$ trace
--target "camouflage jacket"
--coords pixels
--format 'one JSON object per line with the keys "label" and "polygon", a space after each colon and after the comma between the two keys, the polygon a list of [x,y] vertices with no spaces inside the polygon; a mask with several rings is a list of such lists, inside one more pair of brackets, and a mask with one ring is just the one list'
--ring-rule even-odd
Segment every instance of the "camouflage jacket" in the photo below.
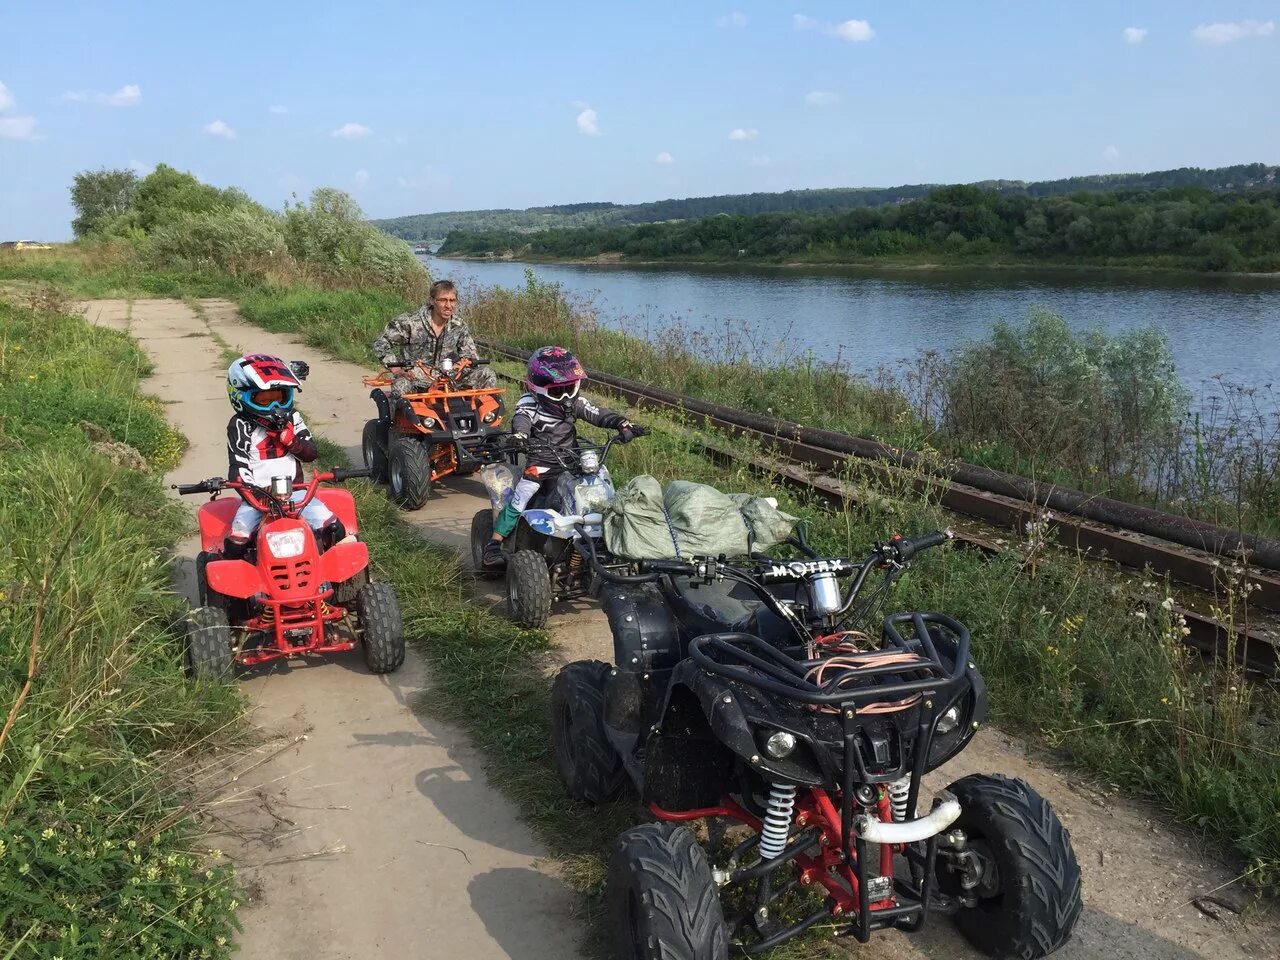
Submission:
{"label": "camouflage jacket", "polygon": [[416,311],[399,315],[392,319],[372,345],[372,351],[385,367],[394,361],[423,361],[435,367],[447,356],[478,358],[476,343],[466,324],[454,316],[438,337],[432,330],[429,307],[425,305]]}

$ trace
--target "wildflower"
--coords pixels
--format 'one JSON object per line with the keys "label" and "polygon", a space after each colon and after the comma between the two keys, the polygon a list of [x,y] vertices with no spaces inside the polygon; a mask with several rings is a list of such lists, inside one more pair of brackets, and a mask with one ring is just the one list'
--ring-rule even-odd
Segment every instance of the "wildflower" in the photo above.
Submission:
{"label": "wildflower", "polygon": [[52,839],[55,835],[55,831],[51,828],[46,828],[41,834],[41,838],[44,840],[48,840]]}
{"label": "wildflower", "polygon": [[30,870],[30,864],[25,862],[19,866],[19,871],[18,869],[19,874],[24,876],[28,874]]}
{"label": "wildflower", "polygon": [[1133,614],[1139,619],[1144,621],[1147,617],[1147,613],[1142,610],[1138,610]]}
{"label": "wildflower", "polygon": [[1168,697],[1162,697],[1160,701],[1163,705],[1168,705],[1170,701]]}
{"label": "wildflower", "polygon": [[1166,597],[1161,604],[1161,606],[1164,610],[1168,611],[1172,610],[1174,605],[1172,597]]}

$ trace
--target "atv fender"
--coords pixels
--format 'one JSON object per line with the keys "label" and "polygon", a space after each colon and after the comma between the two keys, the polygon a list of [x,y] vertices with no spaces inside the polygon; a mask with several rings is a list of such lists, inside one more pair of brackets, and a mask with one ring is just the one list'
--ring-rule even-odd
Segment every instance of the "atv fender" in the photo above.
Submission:
{"label": "atv fender", "polygon": [[224,542],[230,531],[232,520],[241,503],[239,497],[231,497],[211,500],[202,505],[197,513],[201,539],[202,550],[209,552],[222,553]]}
{"label": "atv fender", "polygon": [[390,402],[386,392],[380,388],[376,388],[371,391],[370,396],[374,401],[378,409],[378,419],[385,424],[389,424],[392,420]]}
{"label": "atv fender", "polygon": [[246,599],[268,591],[255,565],[243,560],[220,560],[211,562],[206,566],[206,580],[210,589],[225,596],[241,599]]}
{"label": "atv fender", "polygon": [[334,584],[348,580],[367,567],[369,563],[368,547],[365,543],[358,541],[337,543],[320,556],[321,580]]}
{"label": "atv fender", "polygon": [[352,535],[358,533],[359,527],[353,495],[349,490],[332,487],[327,487],[319,490],[315,498],[325,505],[343,524],[347,534]]}
{"label": "atv fender", "polygon": [[[658,735],[662,737],[684,735],[679,728],[687,725],[687,709],[681,709],[692,696],[699,704],[712,737],[769,780],[819,787],[834,776],[834,771],[821,771],[810,762],[798,762],[803,754],[800,750],[785,760],[775,760],[767,756],[756,741],[756,733],[765,728],[776,728],[770,717],[768,697],[760,697],[750,688],[730,683],[723,678],[703,670],[691,659],[685,659],[674,669],[663,708]],[[791,723],[779,722],[794,733],[801,742],[809,740],[811,735],[805,730],[792,728]],[[827,751],[815,751],[821,763]]]}
{"label": "atv fender", "polygon": [[635,734],[645,725],[644,717],[651,723],[662,703],[671,671],[681,657],[678,627],[661,595],[652,586],[634,587],[606,584],[602,587],[603,607],[613,637],[615,670],[611,673],[606,701],[606,723],[617,730]]}

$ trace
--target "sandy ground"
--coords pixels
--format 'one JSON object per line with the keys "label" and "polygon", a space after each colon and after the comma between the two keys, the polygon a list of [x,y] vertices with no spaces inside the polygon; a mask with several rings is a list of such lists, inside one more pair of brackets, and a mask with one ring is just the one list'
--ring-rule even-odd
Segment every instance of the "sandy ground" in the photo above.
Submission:
{"label": "sandy ground", "polygon": [[[254,721],[269,739],[259,756],[270,759],[250,772],[226,800],[228,828],[241,836],[223,845],[239,860],[256,897],[242,913],[241,955],[249,960],[341,960],[376,956],[565,958],[577,955],[580,931],[573,895],[538,858],[547,856],[503,796],[486,783],[480,759],[461,733],[411,708],[431,691],[422,661],[411,653],[404,669],[387,679],[371,676],[356,653],[318,664],[261,670],[242,680]],[[1205,846],[1152,809],[1093,788],[997,730],[988,730],[934,779],[939,786],[971,772],[1000,772],[1024,778],[1051,800],[1070,831],[1084,877],[1085,911],[1062,960],[1179,960],[1276,956],[1280,946],[1280,917],[1272,907],[1251,907],[1231,868]],[[172,479],[195,480],[224,472],[225,366],[215,336],[236,350],[264,351],[310,362],[312,372],[300,400],[311,427],[359,457],[360,429],[372,410],[361,369],[242,322],[228,301],[205,300],[202,318],[177,301],[95,301],[85,306],[89,320],[129,330],[157,365],[146,388],[169,403],[170,416],[193,446]],[[426,536],[466,551],[470,518],[485,500],[478,483],[461,481],[443,484],[423,508],[405,517]],[[900,960],[978,957],[944,920],[919,937],[879,933],[867,947],[850,946],[853,955]],[[610,657],[609,632],[597,608],[585,602],[552,617],[558,660]],[[1191,901],[1214,890],[1223,898],[1248,908],[1243,915],[1210,920]],[[478,602],[497,602],[490,588],[479,593]],[[189,561],[197,549],[193,540],[183,546]]]}

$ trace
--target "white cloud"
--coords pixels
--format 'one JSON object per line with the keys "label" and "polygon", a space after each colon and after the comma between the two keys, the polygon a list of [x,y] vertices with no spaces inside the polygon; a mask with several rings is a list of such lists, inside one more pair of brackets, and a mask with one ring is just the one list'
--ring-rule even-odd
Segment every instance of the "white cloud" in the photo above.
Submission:
{"label": "white cloud", "polygon": [[807,30],[814,29],[820,26],[820,21],[805,15],[796,13],[798,14],[793,14],[793,24],[796,30]]}
{"label": "white cloud", "polygon": [[868,21],[864,20],[851,19],[835,25],[828,31],[832,35],[849,42],[866,42],[874,38],[874,31]]}
{"label": "white cloud", "polygon": [[576,122],[579,132],[588,136],[600,136],[601,132],[598,125],[598,116],[597,111],[587,106],[577,115]]}
{"label": "white cloud", "polygon": [[735,141],[742,141],[751,140],[757,138],[759,134],[758,130],[754,128],[735,128],[729,134],[729,139]]}
{"label": "white cloud", "polygon": [[810,105],[817,106],[826,106],[836,103],[839,99],[838,94],[832,91],[815,90],[805,94],[805,102]]}
{"label": "white cloud", "polygon": [[0,139],[19,140],[34,140],[38,138],[35,132],[35,117],[0,117]]}
{"label": "white cloud", "polygon": [[267,108],[270,114],[277,115],[284,115],[289,112],[287,107],[282,105],[273,105]]}
{"label": "white cloud", "polygon": [[1102,152],[1102,158],[1105,162],[1113,164],[1118,161],[1120,154],[1118,148],[1113,145],[1108,145]]}
{"label": "white cloud", "polygon": [[12,108],[15,104],[15,100],[10,92],[3,82],[0,82],[0,110],[6,110]]}
{"label": "white cloud", "polygon": [[135,84],[128,84],[113,92],[109,93],[97,91],[71,91],[64,94],[64,99],[74,101],[109,107],[127,107],[136,105],[141,102],[142,98],[140,87]]}
{"label": "white cloud", "polygon": [[729,14],[719,17],[716,22],[719,27],[724,28],[744,28],[747,23],[747,18],[745,14],[739,11],[735,11]]}
{"label": "white cloud", "polygon": [[1218,22],[1200,25],[1193,29],[1191,35],[1197,41],[1212,45],[1220,45],[1251,37],[1263,37],[1271,35],[1276,27],[1274,21],[1269,20],[1264,22],[1253,20],[1230,22]]}
{"label": "white cloud", "polygon": [[370,176],[367,170],[362,168],[356,171],[353,177],[356,187],[361,188],[367,186]]}
{"label": "white cloud", "polygon": [[348,122],[333,131],[331,135],[336,138],[345,139],[358,139],[369,135],[373,132],[369,127],[355,122]]}
{"label": "white cloud", "polygon": [[215,120],[204,127],[203,132],[210,135],[220,137],[228,140],[232,140],[236,139],[236,133],[228,124],[221,120]]}
{"label": "white cloud", "polygon": [[1122,35],[1125,43],[1132,44],[1141,44],[1149,31],[1145,28],[1131,27],[1124,28]]}
{"label": "white cloud", "polygon": [[660,164],[672,164],[676,161],[671,153],[664,151],[657,154],[655,158],[656,162]]}

